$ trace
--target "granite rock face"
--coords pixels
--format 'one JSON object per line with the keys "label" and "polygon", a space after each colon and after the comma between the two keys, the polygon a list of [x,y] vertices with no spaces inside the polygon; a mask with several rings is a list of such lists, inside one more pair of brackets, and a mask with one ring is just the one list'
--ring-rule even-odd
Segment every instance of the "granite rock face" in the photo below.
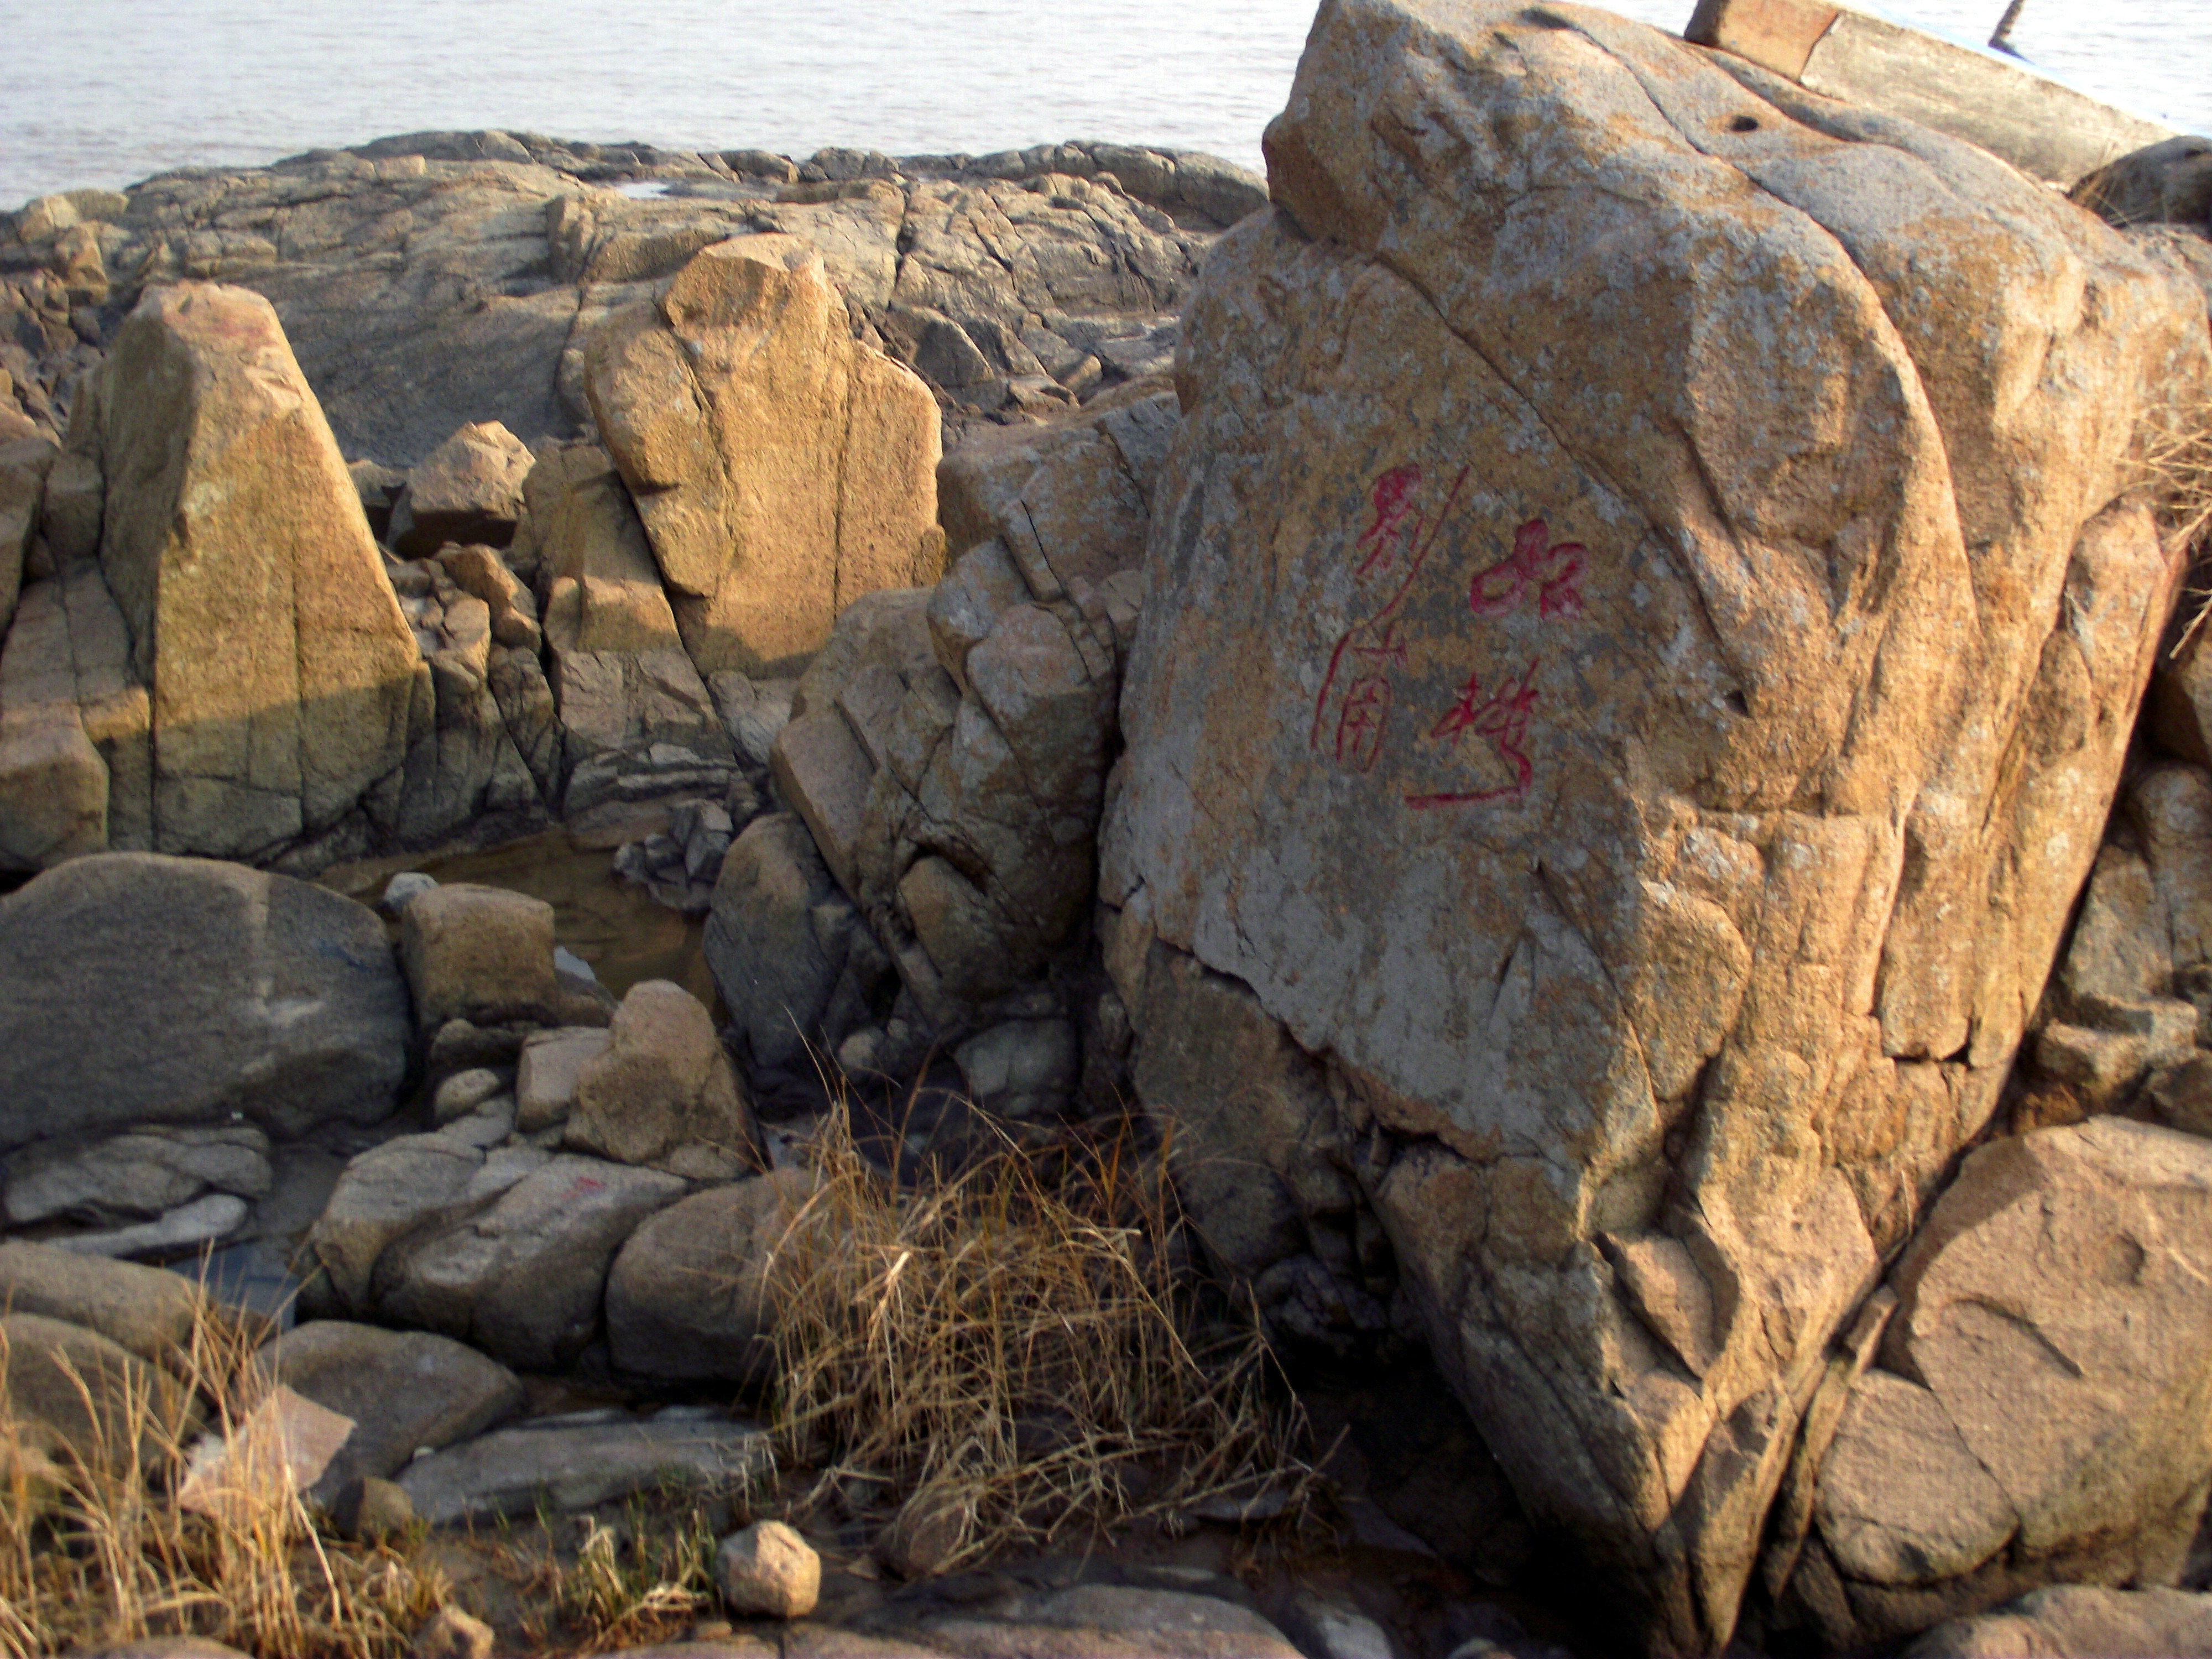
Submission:
{"label": "granite rock face", "polygon": [[586,375],[593,413],[636,502],[692,660],[703,671],[775,675],[821,647],[836,615],[861,593],[933,581],[943,557],[933,494],[940,432],[930,389],[910,371],[854,338],[843,301],[817,251],[793,237],[771,234],[737,238],[704,251],[685,265],[658,302],[618,312],[592,337]]}
{"label": "granite rock face", "polygon": [[1970,1156],[1892,1275],[1898,1300],[1871,1368],[1852,1387],[1832,1441],[1819,1457],[1810,1531],[1789,1592],[1826,1641],[1840,1648],[1887,1641],[1945,1619],[1980,1612],[2039,1583],[2172,1584],[2182,1571],[2212,1480],[2212,1296],[2203,1267],[2212,1257],[2212,1142],[2148,1124],[2104,1116],[1990,1145]]}
{"label": "granite rock face", "polygon": [[540,1162],[469,1218],[410,1233],[382,1253],[376,1264],[373,1291],[374,1310],[386,1321],[450,1335],[519,1369],[544,1370],[571,1361],[598,1329],[607,1272],[616,1252],[641,1220],[684,1194],[685,1183],[677,1176],[564,1154]]}
{"label": "granite rock face", "polygon": [[0,900],[0,1148],[50,1136],[149,1124],[224,1124],[240,1113],[276,1134],[295,1134],[322,1121],[375,1121],[391,1112],[408,1063],[410,1026],[407,989],[374,913],[326,889],[233,865],[140,853],[74,859]]}
{"label": "granite rock face", "polygon": [[1352,1161],[1439,1359],[1535,1516],[1577,1535],[1659,1650],[1723,1646],[1828,1346],[1912,1226],[1948,1158],[1987,1121],[2094,852],[2177,572],[2149,513],[2124,494],[2135,434],[2206,386],[2202,296],[2108,231],[1969,147],[1835,105],[1597,11],[1331,0],[1267,144],[1276,212],[1218,243],[1185,320],[1177,380],[1186,415],[1152,520],[1146,607],[1121,697],[1126,755],[1101,839],[1109,951],[1141,1050],[1160,1020],[1155,944],[1241,983],[1325,1073]]}

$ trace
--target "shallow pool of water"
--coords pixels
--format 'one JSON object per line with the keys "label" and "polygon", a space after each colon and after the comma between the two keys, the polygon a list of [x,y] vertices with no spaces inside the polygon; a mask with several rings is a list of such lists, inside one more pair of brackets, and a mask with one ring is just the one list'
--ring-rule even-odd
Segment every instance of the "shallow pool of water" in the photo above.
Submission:
{"label": "shallow pool of water", "polygon": [[579,846],[564,829],[557,828],[485,850],[392,857],[335,867],[322,877],[323,884],[373,906],[392,875],[405,870],[419,871],[442,883],[466,882],[507,889],[544,900],[554,907],[556,942],[590,964],[601,984],[618,997],[641,980],[672,979],[714,1009],[718,996],[702,952],[703,918],[689,918],[653,902],[643,890],[614,876],[609,850]]}

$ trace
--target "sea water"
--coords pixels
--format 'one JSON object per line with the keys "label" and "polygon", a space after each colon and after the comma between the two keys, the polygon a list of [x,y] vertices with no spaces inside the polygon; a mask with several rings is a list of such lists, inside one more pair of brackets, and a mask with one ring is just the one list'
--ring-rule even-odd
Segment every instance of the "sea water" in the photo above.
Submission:
{"label": "sea water", "polygon": [[[1313,9],[1313,0],[835,0],[776,8],[714,0],[659,0],[651,8],[604,0],[0,0],[0,206],[81,185],[120,185],[171,167],[241,166],[409,131],[496,127],[597,142],[641,140],[684,149],[759,147],[803,156],[826,144],[917,152],[981,152],[1075,137],[1206,149],[1257,168],[1261,128],[1283,103]],[[2027,0],[2012,40],[2026,56],[2093,94],[2190,131],[2212,132],[2212,7],[2203,0]],[[1975,43],[1986,39],[2004,0],[1885,0],[1890,15]],[[1679,30],[1692,0],[1617,0],[1616,9],[1640,21]]]}

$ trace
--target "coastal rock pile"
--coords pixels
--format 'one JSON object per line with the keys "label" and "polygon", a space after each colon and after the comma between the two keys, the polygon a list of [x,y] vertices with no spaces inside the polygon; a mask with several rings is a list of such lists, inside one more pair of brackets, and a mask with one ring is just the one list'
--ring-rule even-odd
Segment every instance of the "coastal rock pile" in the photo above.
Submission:
{"label": "coastal rock pile", "polygon": [[[35,205],[17,219],[18,343],[0,362],[0,1099],[9,1339],[129,1379],[164,1366],[183,1310],[116,1256],[300,1246],[307,1320],[268,1351],[273,1375],[355,1424],[317,1498],[444,1524],[757,1473],[762,1433],[660,1391],[768,1385],[779,1267],[810,1208],[824,1098],[896,1176],[970,1124],[980,1144],[1064,1147],[1070,1120],[1109,1115],[1174,1188],[1200,1252],[1291,1361],[1390,1366],[1425,1346],[1546,1542],[1581,1551],[1628,1637],[1663,1655],[1766,1638],[1972,1653],[2202,1639],[2200,1601],[2160,1589],[2191,1576],[2212,1470],[2212,646],[2185,605],[2212,368],[2190,155],[2119,163],[2081,198],[2173,222],[2124,234],[1981,150],[1589,9],[1436,0],[1328,0],[1268,149],[1269,193],[1205,159],[1096,144],[981,157],[692,155],[446,134]],[[975,1591],[892,1632],[929,1650],[1291,1652],[1381,1651],[1380,1626],[1314,1595],[1277,1611],[1101,1578]],[[706,976],[603,988],[561,950],[562,915],[522,892],[403,872],[369,908],[295,878],[349,858],[507,837],[552,823],[692,917]],[[823,1565],[799,1539],[752,1533],[723,1547],[732,1604],[811,1607]],[[514,1419],[548,1395],[520,1372],[636,1390],[660,1409]],[[1451,1628],[1461,1657],[1536,1649],[1502,1613]],[[941,1565],[913,1516],[872,1547],[900,1573]],[[68,1416],[32,1360],[9,1384]]]}

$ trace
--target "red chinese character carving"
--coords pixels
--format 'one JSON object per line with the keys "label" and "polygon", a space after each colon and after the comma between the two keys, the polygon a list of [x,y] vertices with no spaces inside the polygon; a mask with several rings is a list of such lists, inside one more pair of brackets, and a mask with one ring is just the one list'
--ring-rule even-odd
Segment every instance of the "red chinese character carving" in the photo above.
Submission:
{"label": "red chinese character carving", "polygon": [[1412,499],[1425,477],[1418,465],[1404,465],[1383,473],[1374,484],[1371,497],[1373,520],[1354,545],[1368,554],[1358,568],[1357,574],[1364,576],[1379,562],[1386,562],[1408,538],[1418,544],[1424,518]]}
{"label": "red chinese character carving", "polygon": [[1580,543],[1551,544],[1547,520],[1536,518],[1522,525],[1516,533],[1514,549],[1508,556],[1475,575],[1470,583],[1468,604],[1476,615],[1490,616],[1507,613],[1516,607],[1531,584],[1537,586],[1539,617],[1583,615],[1584,605],[1579,585],[1587,550]]}
{"label": "red chinese character carving", "polygon": [[1405,799],[1409,807],[1418,810],[1522,796],[1533,781],[1534,767],[1523,750],[1531,711],[1540,694],[1532,684],[1537,661],[1533,659],[1520,677],[1506,680],[1483,701],[1480,673],[1471,675],[1454,706],[1431,731],[1432,739],[1455,739],[1468,731],[1490,741],[1498,756],[1514,768],[1515,782],[1483,791],[1408,794]]}
{"label": "red chinese character carving", "polygon": [[[1419,467],[1409,465],[1391,469],[1376,479],[1370,494],[1376,518],[1356,545],[1370,549],[1357,574],[1361,574],[1408,545],[1412,550],[1403,576],[1389,601],[1372,616],[1346,631],[1337,641],[1316,701],[1309,744],[1317,749],[1326,720],[1326,712],[1347,655],[1365,659],[1370,668],[1349,687],[1336,728],[1336,757],[1366,772],[1378,757],[1389,704],[1389,685],[1377,671],[1382,664],[1407,666],[1407,649],[1398,636],[1398,614],[1466,481],[1470,470],[1462,466],[1433,518],[1414,506],[1414,494],[1424,479]],[[1371,682],[1383,688],[1379,703],[1371,687],[1355,717],[1352,696]]]}
{"label": "red chinese character carving", "polygon": [[1362,775],[1370,770],[1380,751],[1392,698],[1391,684],[1385,676],[1376,674],[1360,677],[1346,690],[1335,737],[1334,753],[1339,763],[1349,763]]}

